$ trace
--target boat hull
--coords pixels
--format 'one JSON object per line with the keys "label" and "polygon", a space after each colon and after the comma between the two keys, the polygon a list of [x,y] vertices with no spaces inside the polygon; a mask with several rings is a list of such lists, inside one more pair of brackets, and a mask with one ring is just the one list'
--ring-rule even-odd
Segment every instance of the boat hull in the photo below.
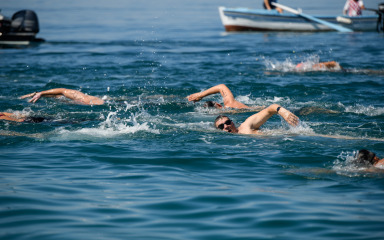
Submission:
{"label": "boat hull", "polygon": [[20,34],[13,34],[1,35],[0,38],[0,48],[6,48],[10,47],[10,48],[22,46],[26,46],[30,45],[37,44],[45,42],[45,40],[40,38],[36,38],[35,35],[36,34],[22,34],[18,33]]}
{"label": "boat hull", "polygon": [[[334,31],[336,30],[324,25],[309,20],[291,13],[285,13],[281,14],[274,10],[269,11],[262,9],[232,8],[219,7],[220,16],[222,23],[227,31],[294,31],[311,32]],[[353,30],[354,31],[376,31],[378,18],[377,16],[353,17],[341,16],[315,16],[318,18]]]}

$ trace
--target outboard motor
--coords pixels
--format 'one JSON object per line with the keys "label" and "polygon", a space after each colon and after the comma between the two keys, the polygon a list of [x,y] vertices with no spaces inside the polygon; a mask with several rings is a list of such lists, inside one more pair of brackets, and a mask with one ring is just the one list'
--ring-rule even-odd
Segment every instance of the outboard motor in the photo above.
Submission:
{"label": "outboard motor", "polygon": [[22,10],[17,12],[13,15],[11,19],[0,15],[0,44],[20,44],[23,42],[42,42],[45,40],[35,37],[39,30],[39,25],[37,16],[35,12],[31,10]]}
{"label": "outboard motor", "polygon": [[12,17],[11,30],[11,32],[26,33],[30,33],[37,34],[39,31],[39,26],[38,19],[36,13],[30,10],[24,10],[16,12]]}

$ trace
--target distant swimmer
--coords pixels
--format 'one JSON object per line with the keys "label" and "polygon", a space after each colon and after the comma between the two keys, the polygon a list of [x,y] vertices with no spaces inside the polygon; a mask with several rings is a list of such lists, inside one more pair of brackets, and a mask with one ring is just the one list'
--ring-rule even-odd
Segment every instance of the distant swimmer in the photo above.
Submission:
{"label": "distant swimmer", "polygon": [[225,107],[226,108],[247,109],[257,110],[258,111],[264,108],[264,106],[260,107],[250,107],[236,100],[233,95],[229,88],[224,84],[220,84],[206,90],[202,92],[195,93],[188,96],[187,97],[188,101],[190,101],[197,102],[201,100],[205,97],[213,94],[220,93],[223,99],[224,107],[220,104],[214,101],[209,101],[205,102],[204,107],[209,107],[221,109]]}
{"label": "distant swimmer", "polygon": [[249,134],[260,134],[260,127],[270,118],[274,115],[279,114],[286,122],[292,126],[297,126],[299,123],[299,118],[291,112],[277,104],[273,104],[268,107],[257,113],[249,117],[237,128],[232,120],[230,120],[228,116],[220,115],[215,119],[214,124],[216,128],[230,133]]}
{"label": "distant swimmer", "polygon": [[337,71],[342,70],[344,69],[340,66],[340,64],[335,61],[331,61],[327,62],[322,62],[314,64],[308,65],[310,64],[304,63],[302,62],[296,65],[295,69],[300,71],[301,70],[322,71],[320,70],[333,70]]}
{"label": "distant swimmer", "polygon": [[104,104],[104,100],[101,99],[97,97],[89,95],[87,95],[79,91],[63,88],[55,88],[57,89],[52,89],[44,91],[31,93],[20,97],[20,99],[28,98],[32,98],[28,101],[34,103],[37,101],[42,97],[58,97],[63,96],[67,98],[72,100],[78,104],[89,105],[100,105]]}
{"label": "distant swimmer", "polygon": [[[309,62],[302,62],[298,64],[295,66],[293,71],[299,72],[318,71],[330,71],[339,72],[350,73],[365,74],[380,75],[384,75],[384,70],[361,69],[348,69],[341,66],[338,62],[334,61],[331,61],[327,62],[322,62],[313,64]],[[273,74],[270,72],[266,72],[266,74]]]}
{"label": "distant swimmer", "polygon": [[12,113],[2,112],[0,112],[0,120],[4,120],[18,122],[38,123],[42,122],[46,120],[46,118],[42,117],[32,117],[28,116],[28,117],[23,116],[19,116]]}
{"label": "distant swimmer", "polygon": [[356,162],[359,164],[367,165],[371,165],[377,168],[379,168],[384,169],[384,158],[382,159],[376,156],[376,154],[372,152],[365,149],[360,149],[356,156]]}
{"label": "distant swimmer", "polygon": [[314,64],[305,62],[300,63],[295,66],[294,70],[299,72],[314,71],[333,71],[337,72],[354,73],[370,74],[377,75],[384,75],[384,70],[361,69],[347,69],[341,66],[338,62],[334,61],[330,61],[328,62],[322,62]]}
{"label": "distant swimmer", "polygon": [[341,112],[332,110],[329,109],[326,109],[319,107],[307,106],[309,107],[303,107],[297,111],[295,111],[295,115],[296,114],[300,116],[303,116],[313,114],[338,114]]}
{"label": "distant swimmer", "polygon": [[277,0],[264,0],[263,5],[264,9],[270,10],[274,9],[278,11],[279,13],[283,13],[283,10],[280,8],[276,7],[271,3],[273,2],[277,3]]}

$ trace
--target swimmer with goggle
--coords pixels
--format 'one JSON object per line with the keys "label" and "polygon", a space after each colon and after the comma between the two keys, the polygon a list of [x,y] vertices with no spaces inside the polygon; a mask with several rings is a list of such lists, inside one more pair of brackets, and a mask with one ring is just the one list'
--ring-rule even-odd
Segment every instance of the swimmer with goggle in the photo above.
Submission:
{"label": "swimmer with goggle", "polygon": [[232,133],[247,134],[260,134],[260,127],[270,118],[274,115],[278,114],[289,124],[294,127],[298,126],[300,121],[298,117],[288,110],[284,108],[277,104],[273,104],[268,107],[257,113],[249,117],[237,128],[232,120],[230,120],[228,116],[220,115],[215,119],[214,124],[216,128],[226,132]]}

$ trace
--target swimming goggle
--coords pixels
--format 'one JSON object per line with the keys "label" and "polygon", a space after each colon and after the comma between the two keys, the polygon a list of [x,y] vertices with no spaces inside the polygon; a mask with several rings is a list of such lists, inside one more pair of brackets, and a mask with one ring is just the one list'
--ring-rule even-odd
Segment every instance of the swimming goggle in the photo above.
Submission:
{"label": "swimming goggle", "polygon": [[217,127],[222,130],[224,129],[224,125],[231,125],[232,121],[229,119],[223,123],[218,125]]}

